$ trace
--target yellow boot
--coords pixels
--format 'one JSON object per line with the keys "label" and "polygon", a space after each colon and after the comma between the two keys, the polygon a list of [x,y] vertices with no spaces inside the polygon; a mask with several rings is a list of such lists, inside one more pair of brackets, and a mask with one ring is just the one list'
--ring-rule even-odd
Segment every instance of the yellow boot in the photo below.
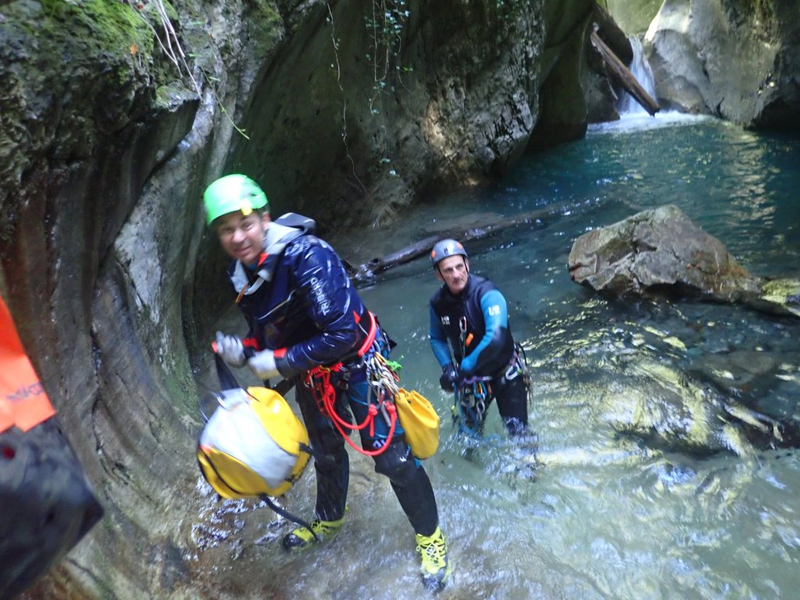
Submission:
{"label": "yellow boot", "polygon": [[283,547],[288,551],[302,550],[309,547],[318,541],[323,541],[327,539],[332,539],[341,528],[344,522],[344,516],[340,519],[335,521],[327,521],[316,519],[310,524],[311,529],[313,533],[306,527],[300,527],[294,530],[283,538],[282,543]]}
{"label": "yellow boot", "polygon": [[439,526],[431,536],[416,534],[416,550],[419,554],[421,559],[421,570],[423,583],[428,590],[436,592],[444,588],[452,569],[449,564],[447,556],[447,544],[441,531]]}

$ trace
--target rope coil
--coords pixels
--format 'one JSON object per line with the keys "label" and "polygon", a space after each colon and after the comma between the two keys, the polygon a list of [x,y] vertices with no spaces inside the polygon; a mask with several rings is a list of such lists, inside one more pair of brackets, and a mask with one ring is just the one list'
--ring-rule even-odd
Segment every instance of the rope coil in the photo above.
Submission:
{"label": "rope coil", "polygon": [[[366,369],[366,377],[368,384],[368,392],[367,397],[368,413],[362,423],[353,424],[339,416],[335,409],[336,392],[331,381],[331,373],[340,372],[342,368],[342,362],[330,367],[318,366],[308,372],[304,380],[305,386],[311,390],[321,412],[330,418],[337,430],[351,447],[362,454],[373,457],[385,452],[391,443],[397,424],[398,416],[394,400],[399,391],[398,383],[400,378],[396,371],[400,367],[397,363],[388,360],[381,353],[373,334],[370,348],[362,347],[362,361]],[[382,416],[390,429],[383,445],[375,450],[368,450],[361,448],[350,439],[349,434],[353,431],[360,431],[368,427],[369,436],[375,438],[375,418]]]}

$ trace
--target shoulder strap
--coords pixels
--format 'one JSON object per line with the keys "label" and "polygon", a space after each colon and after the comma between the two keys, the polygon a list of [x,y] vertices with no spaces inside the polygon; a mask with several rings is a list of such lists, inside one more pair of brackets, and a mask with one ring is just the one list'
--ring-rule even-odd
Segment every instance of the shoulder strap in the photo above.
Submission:
{"label": "shoulder strap", "polygon": [[314,235],[316,232],[316,222],[312,219],[303,216],[296,213],[290,212],[278,217],[274,222],[284,226],[301,229],[303,234],[309,234]]}

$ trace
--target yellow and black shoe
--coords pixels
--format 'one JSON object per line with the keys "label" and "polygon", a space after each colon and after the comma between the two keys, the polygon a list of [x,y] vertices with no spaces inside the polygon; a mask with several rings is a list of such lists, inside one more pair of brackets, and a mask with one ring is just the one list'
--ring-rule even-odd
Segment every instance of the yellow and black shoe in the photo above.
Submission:
{"label": "yellow and black shoe", "polygon": [[333,521],[327,521],[316,519],[310,524],[311,529],[313,533],[306,527],[300,527],[283,537],[282,544],[287,551],[294,551],[306,549],[317,542],[332,539],[340,529],[344,522],[344,516],[341,519]]}
{"label": "yellow and black shoe", "polygon": [[447,556],[447,544],[441,531],[438,526],[436,530],[431,536],[416,534],[416,550],[421,558],[421,570],[423,583],[428,591],[437,592],[443,589],[452,570],[449,564]]}

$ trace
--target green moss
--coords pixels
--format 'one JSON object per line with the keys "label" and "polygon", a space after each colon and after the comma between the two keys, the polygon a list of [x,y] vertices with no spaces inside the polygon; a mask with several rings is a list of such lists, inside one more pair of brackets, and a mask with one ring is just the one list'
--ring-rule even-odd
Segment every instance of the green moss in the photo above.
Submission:
{"label": "green moss", "polygon": [[265,24],[281,24],[281,17],[273,1],[269,0],[251,0],[248,2],[249,12],[261,22]]}
{"label": "green moss", "polygon": [[174,81],[167,84],[159,86],[156,91],[156,106],[170,109],[181,104],[195,96],[195,92],[186,88],[181,82]]}
{"label": "green moss", "polygon": [[[68,2],[64,0],[41,0],[43,19],[39,20],[35,27],[47,29],[56,39],[68,36],[80,40],[85,44],[95,45],[98,50],[125,53],[130,53],[131,46],[135,45],[139,51],[152,51],[154,43],[152,31],[141,15],[136,14],[136,10],[127,3],[105,0],[89,0]],[[152,6],[142,12],[155,12]]]}
{"label": "green moss", "polygon": [[197,390],[186,355],[182,353],[173,353],[168,358],[168,364],[165,369],[166,380],[165,385],[167,393],[175,409],[191,415],[198,416],[198,407]]}
{"label": "green moss", "polygon": [[283,21],[273,1],[269,0],[250,0],[247,4],[248,6],[245,17],[248,33],[252,41],[261,52],[266,51],[274,47],[281,38],[284,30]]}

